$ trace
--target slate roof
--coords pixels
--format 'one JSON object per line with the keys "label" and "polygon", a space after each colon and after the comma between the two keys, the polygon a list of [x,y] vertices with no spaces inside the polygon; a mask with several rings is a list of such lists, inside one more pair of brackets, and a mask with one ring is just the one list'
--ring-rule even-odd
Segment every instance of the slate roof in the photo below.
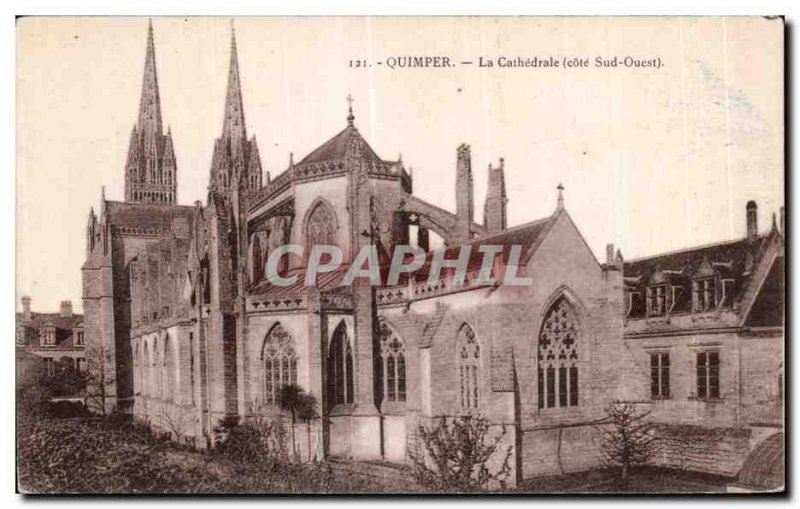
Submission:
{"label": "slate roof", "polygon": [[[471,246],[470,257],[467,272],[479,271],[483,261],[483,254],[479,250],[480,245],[499,245],[504,247],[504,251],[497,255],[497,259],[507,262],[511,246],[516,245],[522,246],[520,260],[529,255],[531,250],[555,217],[549,216],[496,233],[477,238],[468,243],[462,244]],[[305,281],[306,269],[297,269],[283,276],[297,275],[298,279],[294,284],[283,287],[271,284],[265,279],[247,289],[249,295],[264,297],[275,297],[300,295],[306,291]],[[317,289],[327,290],[339,285],[349,267],[344,267],[330,272],[317,274]],[[378,246],[381,280],[386,281],[390,267],[391,254],[387,255],[379,241]],[[427,279],[432,261],[434,251],[429,251],[426,255],[426,263],[412,274],[416,281],[423,281]],[[446,248],[445,259],[457,259],[461,245],[454,245]],[[410,275],[402,272],[397,286],[405,286]],[[442,275],[454,271],[454,269],[442,268]],[[404,263],[410,262],[412,255],[408,254]]]}
{"label": "slate roof", "polygon": [[175,205],[125,202],[106,201],[106,209],[110,223],[116,226],[125,226],[141,228],[163,228],[171,231],[173,218],[183,218],[187,225],[192,225],[195,207]]}
{"label": "slate roof", "polygon": [[[489,234],[476,238],[469,242],[446,247],[444,259],[457,259],[462,245],[471,245],[470,257],[467,272],[480,270],[483,260],[483,254],[478,249],[483,245],[496,245],[503,246],[503,251],[496,256],[504,262],[508,261],[511,247],[515,245],[522,246],[520,261],[532,254],[530,249],[535,247],[537,241],[547,229],[554,217],[549,216],[495,233]],[[433,250],[427,254],[426,263],[416,273],[418,280],[420,275],[427,277],[433,257]],[[442,273],[454,269],[443,269]]]}
{"label": "slate roof", "polygon": [[[751,241],[746,238],[689,249],[624,262],[624,278],[626,290],[644,293],[647,286],[664,283],[682,288],[672,312],[687,312],[692,310],[692,282],[695,278],[714,275],[721,278],[733,280],[731,303],[741,297],[762,254],[770,238],[770,234],[757,237]],[[643,315],[645,310],[642,298],[630,316]]]}
{"label": "slate roof", "polygon": [[[304,295],[308,287],[305,282],[306,276],[306,268],[294,269],[282,277],[288,278],[296,274],[297,280],[293,284],[286,286],[281,286],[270,284],[266,278],[250,288],[247,294],[261,297],[276,298],[286,296]],[[346,272],[346,268],[329,272],[317,273],[317,283],[316,287],[322,291],[328,290],[339,285]]]}
{"label": "slate roof", "polygon": [[760,292],[752,306],[747,320],[746,325],[753,327],[780,326],[784,324],[784,302],[783,297],[785,293],[785,270],[784,266],[785,260],[784,256],[778,256],[775,261],[762,284]]}
{"label": "slate roof", "polygon": [[348,126],[343,130],[302,159],[299,164],[313,163],[343,159],[345,157],[349,143],[353,138],[357,138],[361,140],[361,158],[368,161],[383,162],[380,158],[363,138],[354,126]]}
{"label": "slate roof", "polygon": [[[22,313],[16,313],[16,321],[17,325],[24,325],[27,330],[25,346],[37,349],[40,348],[39,337],[39,330],[50,324],[54,326],[56,330],[56,345],[47,346],[42,348],[62,349],[67,348],[75,348],[73,342],[74,338],[73,330],[83,326],[83,314],[73,314],[70,316],[63,316],[59,313],[34,313],[31,314],[31,320],[25,321]],[[17,346],[21,346],[17,342]]]}

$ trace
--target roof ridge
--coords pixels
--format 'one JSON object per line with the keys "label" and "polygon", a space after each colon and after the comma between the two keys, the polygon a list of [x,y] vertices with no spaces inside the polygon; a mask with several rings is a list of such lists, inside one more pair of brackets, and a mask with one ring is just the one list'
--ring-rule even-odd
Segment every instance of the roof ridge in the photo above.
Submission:
{"label": "roof ridge", "polygon": [[528,227],[540,224],[552,219],[553,215],[547,216],[518,225],[494,232],[488,233],[482,236],[477,237],[462,245],[473,244],[479,241],[484,241],[493,237],[498,237],[509,233],[513,233]]}
{"label": "roof ridge", "polygon": [[151,207],[149,206],[165,207],[182,208],[189,209],[193,209],[196,207],[193,205],[184,205],[165,203],[153,203],[137,202],[133,202],[114,200],[106,200],[106,204],[121,205],[144,206]]}
{"label": "roof ridge", "polygon": [[[653,255],[640,257],[627,260],[624,261],[625,264],[639,262],[667,256],[669,256],[691,252],[714,247],[724,246],[746,241],[748,237],[743,237],[731,240],[715,242],[692,247],[681,248]],[[761,241],[768,236],[767,235],[760,235],[756,238]]]}

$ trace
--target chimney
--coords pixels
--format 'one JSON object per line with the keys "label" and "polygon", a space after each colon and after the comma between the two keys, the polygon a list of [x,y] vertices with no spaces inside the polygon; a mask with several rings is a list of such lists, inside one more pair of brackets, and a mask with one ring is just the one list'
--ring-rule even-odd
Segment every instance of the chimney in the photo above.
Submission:
{"label": "chimney", "polygon": [[747,235],[747,239],[751,241],[755,240],[758,234],[757,219],[757,206],[755,201],[752,200],[747,202],[746,209]]}
{"label": "chimney", "polygon": [[498,168],[494,168],[489,163],[487,194],[484,207],[484,223],[488,232],[492,233],[506,229],[507,216],[506,213],[506,206],[507,200],[506,195],[504,175],[504,159],[500,157],[500,164]]}
{"label": "chimney", "polygon": [[60,313],[61,317],[71,317],[73,313],[72,310],[72,304],[70,300],[64,300],[66,301],[61,301],[60,308]]}
{"label": "chimney", "polygon": [[473,189],[473,178],[471,170],[471,156],[470,147],[465,144],[461,144],[457,150],[456,193],[457,237],[459,241],[469,241],[471,238],[471,230],[474,214]]}
{"label": "chimney", "polygon": [[614,264],[615,260],[614,259],[615,250],[614,249],[614,244],[610,243],[609,242],[606,246],[606,264],[610,266]]}
{"label": "chimney", "polygon": [[31,298],[28,296],[23,296],[21,299],[23,314],[23,321],[30,321],[32,316],[31,309]]}

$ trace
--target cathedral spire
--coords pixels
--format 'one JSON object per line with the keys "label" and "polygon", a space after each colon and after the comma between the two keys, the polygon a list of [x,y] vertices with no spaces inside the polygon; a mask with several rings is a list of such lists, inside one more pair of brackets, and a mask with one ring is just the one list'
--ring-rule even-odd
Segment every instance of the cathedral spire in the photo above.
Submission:
{"label": "cathedral spire", "polygon": [[147,140],[148,138],[154,140],[156,136],[162,134],[162,120],[160,104],[160,99],[156,66],[156,62],[152,21],[149,19],[148,24],[146,54],[138,120],[137,127],[140,134]]}
{"label": "cathedral spire", "polygon": [[130,202],[175,204],[177,173],[171,134],[164,136],[159,92],[152,21],[148,21],[146,53],[138,120],[131,133],[127,160],[125,168],[125,201]]}
{"label": "cathedral spire", "polygon": [[243,186],[247,190],[260,189],[262,168],[255,138],[248,140],[246,132],[235,29],[231,20],[231,37],[229,70],[225,103],[222,134],[215,142],[209,185],[211,190],[223,194],[230,192],[235,187]]}
{"label": "cathedral spire", "polygon": [[246,134],[241,87],[238,62],[237,47],[235,33],[235,29],[231,21],[231,40],[230,59],[224,119],[222,139],[228,138],[232,141],[232,148],[235,148],[239,140],[245,140],[247,136]]}

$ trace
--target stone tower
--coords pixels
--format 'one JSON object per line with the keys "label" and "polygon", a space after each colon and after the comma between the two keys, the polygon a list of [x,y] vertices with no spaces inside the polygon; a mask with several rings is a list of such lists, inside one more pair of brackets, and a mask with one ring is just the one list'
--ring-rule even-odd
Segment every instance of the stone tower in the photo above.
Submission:
{"label": "stone tower", "polygon": [[507,226],[506,205],[507,201],[504,174],[504,159],[500,157],[500,162],[499,167],[494,168],[490,163],[488,170],[488,184],[487,195],[484,208],[484,223],[488,233],[492,233],[504,230]]}
{"label": "stone tower", "polygon": [[138,120],[131,133],[127,160],[125,168],[125,202],[163,204],[176,204],[177,169],[173,143],[170,130],[164,136],[162,121],[156,64],[152,23],[149,23],[148,31],[145,64]]}

